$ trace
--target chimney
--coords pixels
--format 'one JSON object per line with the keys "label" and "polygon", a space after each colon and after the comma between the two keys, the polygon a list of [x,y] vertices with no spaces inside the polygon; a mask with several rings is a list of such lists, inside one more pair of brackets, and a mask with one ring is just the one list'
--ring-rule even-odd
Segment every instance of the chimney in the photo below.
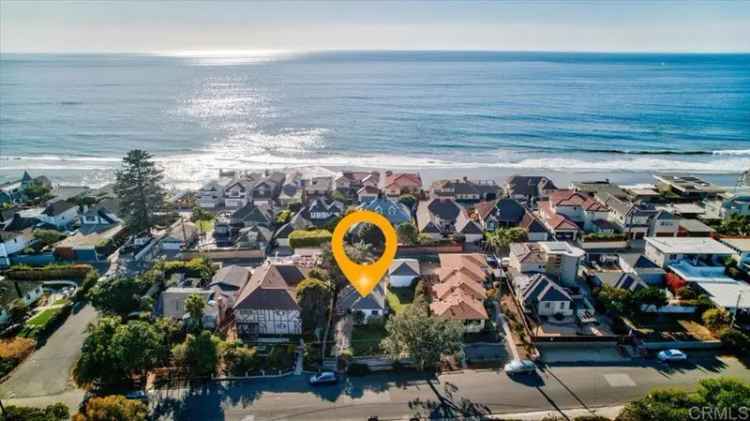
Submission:
{"label": "chimney", "polygon": [[385,173],[386,176],[392,176],[393,174],[391,170],[386,170]]}

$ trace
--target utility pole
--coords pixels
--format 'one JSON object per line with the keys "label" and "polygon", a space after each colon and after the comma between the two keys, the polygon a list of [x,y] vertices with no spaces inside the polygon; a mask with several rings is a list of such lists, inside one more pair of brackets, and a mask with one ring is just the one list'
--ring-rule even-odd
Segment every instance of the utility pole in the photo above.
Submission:
{"label": "utility pole", "polygon": [[738,295],[734,313],[732,315],[732,319],[730,325],[730,329],[734,328],[736,320],[736,316],[739,309],[741,298],[743,293],[746,292],[750,291],[750,290],[739,290]]}

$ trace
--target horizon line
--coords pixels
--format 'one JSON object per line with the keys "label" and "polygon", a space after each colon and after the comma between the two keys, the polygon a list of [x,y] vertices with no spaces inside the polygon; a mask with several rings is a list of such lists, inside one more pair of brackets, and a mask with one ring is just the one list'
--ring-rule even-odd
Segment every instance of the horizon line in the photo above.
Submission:
{"label": "horizon line", "polygon": [[750,50],[698,50],[694,51],[668,50],[565,50],[527,49],[523,50],[503,49],[485,49],[477,48],[457,49],[453,48],[445,49],[434,48],[416,49],[370,48],[357,49],[341,48],[304,49],[300,50],[280,49],[238,49],[216,48],[214,49],[157,50],[150,51],[122,50],[49,51],[20,50],[10,51],[0,50],[0,57],[4,54],[32,54],[55,55],[89,55],[108,54],[131,55],[177,56],[181,55],[188,57],[210,54],[221,55],[262,54],[274,55],[279,54],[303,54],[333,52],[444,52],[467,53],[547,53],[570,54],[668,54],[672,55],[687,54],[699,55],[704,54],[750,54]]}

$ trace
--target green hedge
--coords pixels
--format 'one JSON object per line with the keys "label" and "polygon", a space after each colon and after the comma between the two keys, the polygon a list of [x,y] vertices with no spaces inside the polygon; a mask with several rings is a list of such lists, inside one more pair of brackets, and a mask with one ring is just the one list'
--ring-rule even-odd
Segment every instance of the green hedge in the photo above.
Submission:
{"label": "green hedge", "polygon": [[326,230],[312,230],[308,231],[300,230],[294,230],[289,236],[289,244],[291,248],[317,247],[323,244],[331,241],[332,233]]}
{"label": "green hedge", "polygon": [[80,281],[84,279],[91,270],[94,270],[92,266],[85,264],[52,264],[40,268],[23,265],[19,265],[13,266],[4,273],[4,276],[11,280],[43,281],[54,280],[73,280]]}
{"label": "green hedge", "polygon": [[209,259],[204,257],[195,257],[186,261],[180,260],[166,261],[158,263],[151,269],[154,270],[163,272],[165,277],[169,277],[172,273],[184,273],[189,277],[197,277],[203,280],[207,280],[212,278],[215,272],[215,269]]}

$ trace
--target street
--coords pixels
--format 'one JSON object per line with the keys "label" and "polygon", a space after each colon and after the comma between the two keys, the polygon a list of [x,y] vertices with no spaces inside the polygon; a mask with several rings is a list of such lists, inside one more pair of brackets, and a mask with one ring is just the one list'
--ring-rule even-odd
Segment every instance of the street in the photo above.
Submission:
{"label": "street", "polygon": [[750,371],[734,358],[726,357],[718,358],[706,353],[683,366],[673,368],[653,361],[615,365],[549,365],[537,376],[513,379],[496,370],[466,370],[436,377],[417,373],[383,374],[347,378],[334,386],[309,387],[305,376],[217,383],[190,391],[185,389],[160,391],[153,396],[152,404],[159,419],[240,420],[252,416],[257,420],[288,419],[306,420],[363,419],[376,415],[383,419],[403,418],[418,415],[424,417],[442,417],[511,413],[578,408],[592,409],[603,406],[619,405],[640,397],[655,387],[692,388],[700,379],[716,376],[731,376],[750,381]]}

